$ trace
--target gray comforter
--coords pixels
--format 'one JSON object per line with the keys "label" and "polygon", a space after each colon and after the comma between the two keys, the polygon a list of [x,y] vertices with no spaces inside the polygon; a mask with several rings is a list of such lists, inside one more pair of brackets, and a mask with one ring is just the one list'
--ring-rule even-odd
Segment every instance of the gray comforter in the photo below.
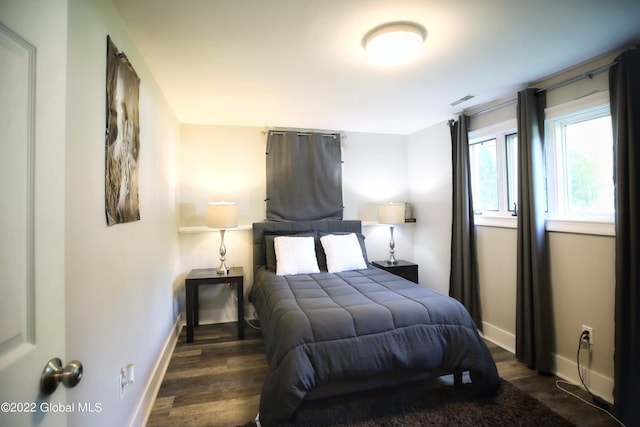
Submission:
{"label": "gray comforter", "polygon": [[263,426],[275,425],[290,418],[311,388],[339,380],[355,380],[400,370],[427,371],[437,376],[457,371],[469,371],[472,383],[485,393],[494,393],[499,386],[499,377],[492,357],[465,308],[455,300],[379,269],[371,268],[332,274],[326,272],[308,275],[278,276],[264,268],[257,272],[250,295],[258,313],[266,346],[269,368],[262,391],[260,406],[260,421]]}

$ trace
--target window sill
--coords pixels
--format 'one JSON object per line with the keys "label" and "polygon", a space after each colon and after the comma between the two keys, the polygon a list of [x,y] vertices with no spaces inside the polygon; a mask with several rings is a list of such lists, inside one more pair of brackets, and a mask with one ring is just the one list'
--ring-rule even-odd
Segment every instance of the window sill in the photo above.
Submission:
{"label": "window sill", "polygon": [[[552,218],[546,220],[546,230],[552,232],[608,236],[615,236],[615,222],[607,219],[564,219]],[[499,216],[477,215],[474,218],[474,225],[479,226],[517,229],[517,217],[513,216]]]}
{"label": "window sill", "polygon": [[546,220],[546,227],[547,231],[580,234],[608,236],[615,236],[615,223],[613,220],[601,219],[564,219],[552,218]]}
{"label": "window sill", "polygon": [[508,216],[478,215],[474,215],[474,224],[477,226],[484,226],[491,227],[508,228],[517,229],[517,216]]}

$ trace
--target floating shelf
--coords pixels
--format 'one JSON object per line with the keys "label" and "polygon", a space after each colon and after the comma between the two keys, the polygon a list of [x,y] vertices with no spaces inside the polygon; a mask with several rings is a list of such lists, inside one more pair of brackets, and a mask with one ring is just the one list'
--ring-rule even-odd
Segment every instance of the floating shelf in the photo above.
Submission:
{"label": "floating shelf", "polygon": [[[178,231],[181,234],[195,234],[202,233],[219,232],[220,229],[211,228],[204,226],[193,226],[189,227],[179,227]],[[243,231],[252,230],[252,225],[240,225],[233,228],[224,229],[227,231]]]}

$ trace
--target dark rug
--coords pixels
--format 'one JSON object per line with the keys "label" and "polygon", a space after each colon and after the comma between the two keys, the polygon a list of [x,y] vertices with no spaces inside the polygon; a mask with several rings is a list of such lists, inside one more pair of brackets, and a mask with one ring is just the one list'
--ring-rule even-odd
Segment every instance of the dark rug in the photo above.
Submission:
{"label": "dark rug", "polygon": [[[574,424],[563,418],[536,399],[521,391],[515,386],[503,381],[497,394],[490,397],[478,397],[470,385],[466,384],[459,388],[448,386],[418,385],[379,392],[362,393],[345,397],[304,404],[299,408],[294,421],[284,425],[288,427],[335,426],[370,427],[389,426],[403,427],[408,426],[555,426],[574,426]],[[243,427],[256,426],[252,420]]]}

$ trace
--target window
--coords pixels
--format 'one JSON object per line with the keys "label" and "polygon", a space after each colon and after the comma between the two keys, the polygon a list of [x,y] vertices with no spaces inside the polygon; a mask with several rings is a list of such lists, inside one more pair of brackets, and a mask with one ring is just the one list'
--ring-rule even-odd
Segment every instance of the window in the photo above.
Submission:
{"label": "window", "polygon": [[[611,119],[608,98],[603,105],[586,105],[578,102],[573,111],[554,116],[553,109],[547,120],[546,126],[549,208],[549,216],[556,219],[613,220],[614,210],[613,159],[613,143]],[[577,103],[572,103],[564,108],[570,110],[572,105]]]}
{"label": "window", "polygon": [[[570,102],[545,109],[545,132],[547,200],[546,230],[553,231],[614,236],[615,232],[614,216],[613,143],[608,90],[592,94]],[[515,119],[484,128],[469,132],[469,145],[473,204],[476,225],[514,228],[518,225],[515,216],[518,193],[517,171],[518,145],[517,123]]]}
{"label": "window", "polygon": [[517,145],[516,120],[510,120],[487,128],[471,131],[469,137],[470,170],[472,185],[473,208],[476,215],[500,216],[511,217],[517,202]]}
{"label": "window", "polygon": [[498,182],[498,172],[496,154],[496,138],[484,141],[470,144],[470,165],[472,181],[473,210],[477,212],[490,211],[499,211]]}

